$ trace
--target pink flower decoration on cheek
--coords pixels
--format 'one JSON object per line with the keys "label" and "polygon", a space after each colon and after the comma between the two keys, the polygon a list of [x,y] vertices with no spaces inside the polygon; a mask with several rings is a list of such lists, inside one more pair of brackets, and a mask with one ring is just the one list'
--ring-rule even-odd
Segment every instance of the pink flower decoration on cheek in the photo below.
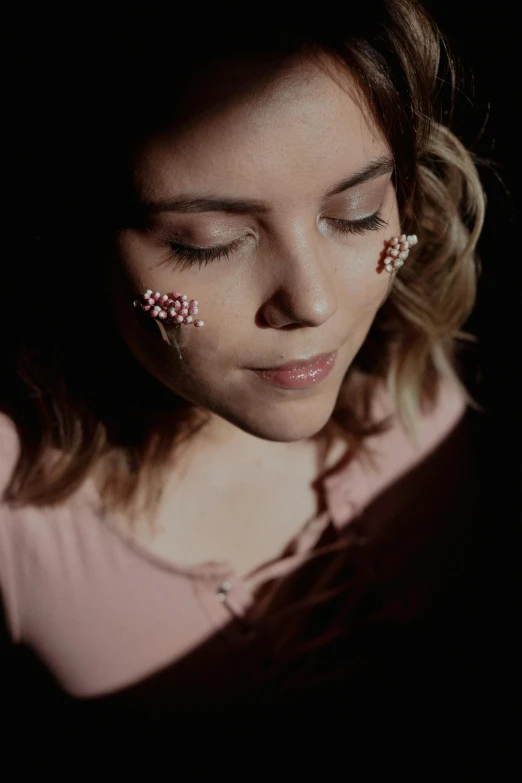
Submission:
{"label": "pink flower decoration on cheek", "polygon": [[138,308],[150,317],[171,325],[192,325],[199,328],[204,325],[204,321],[195,317],[198,313],[198,301],[193,299],[189,300],[187,295],[176,292],[169,294],[162,294],[149,289],[139,298],[134,301],[134,307]]}
{"label": "pink flower decoration on cheek", "polygon": [[204,321],[195,317],[198,313],[198,301],[194,299],[188,300],[188,296],[177,291],[170,294],[163,294],[147,289],[148,290],[133,302],[135,308],[140,309],[143,314],[148,317],[158,325],[163,339],[170,345],[175,344],[181,362],[183,359],[178,342],[174,335],[179,329],[171,329],[167,332],[163,325],[179,328],[183,325],[192,325],[198,328],[204,327]]}
{"label": "pink flower decoration on cheek", "polygon": [[387,243],[386,248],[386,253],[384,263],[384,267],[387,272],[391,274],[397,271],[403,265],[409,254],[410,248],[419,242],[416,235],[404,235],[392,237]]}

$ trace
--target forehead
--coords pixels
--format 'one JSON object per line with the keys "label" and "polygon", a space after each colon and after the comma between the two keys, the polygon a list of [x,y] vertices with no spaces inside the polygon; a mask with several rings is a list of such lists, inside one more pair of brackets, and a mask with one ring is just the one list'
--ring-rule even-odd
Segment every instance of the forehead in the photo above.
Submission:
{"label": "forehead", "polygon": [[286,175],[306,188],[319,171],[327,172],[331,167],[334,178],[339,172],[338,167],[355,170],[389,150],[385,140],[372,118],[349,71],[332,70],[309,58],[300,58],[283,66],[273,67],[264,62],[246,60],[222,63],[193,81],[187,90],[178,120],[167,130],[147,140],[135,157],[135,173],[139,189],[145,197],[167,196],[174,186],[178,190],[203,188],[217,190],[260,186],[265,187],[274,179],[280,182]]}

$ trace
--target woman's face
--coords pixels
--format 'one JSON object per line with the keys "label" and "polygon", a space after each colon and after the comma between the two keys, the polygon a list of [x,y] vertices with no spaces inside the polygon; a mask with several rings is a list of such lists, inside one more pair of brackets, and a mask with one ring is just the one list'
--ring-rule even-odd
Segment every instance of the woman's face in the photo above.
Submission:
{"label": "woman's face", "polygon": [[[352,97],[348,76],[344,89],[317,65],[302,59],[268,82],[257,80],[257,65],[222,66],[194,87],[182,125],[149,140],[136,155],[134,172],[137,191],[147,219],[120,232],[118,266],[112,280],[112,294],[119,328],[135,357],[161,382],[197,406],[211,411],[218,428],[245,432],[268,441],[290,442],[310,437],[321,430],[331,416],[344,377],[388,291],[390,277],[381,267],[385,239],[400,233],[396,198],[391,179],[392,160],[388,145]],[[132,304],[134,299],[148,288],[166,294],[177,290],[198,301],[203,328],[183,324],[178,340],[182,357],[162,339],[158,328]],[[328,376],[308,388],[292,389],[276,387],[253,371],[337,350],[335,365]],[[198,260],[217,247],[226,249],[207,262]],[[206,249],[183,257],[184,247]]]}

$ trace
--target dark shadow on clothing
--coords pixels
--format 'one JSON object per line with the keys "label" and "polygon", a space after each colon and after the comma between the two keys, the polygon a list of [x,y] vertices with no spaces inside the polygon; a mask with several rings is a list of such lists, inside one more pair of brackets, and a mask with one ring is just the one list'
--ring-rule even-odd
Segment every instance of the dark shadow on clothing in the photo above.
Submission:
{"label": "dark shadow on clothing", "polygon": [[[489,479],[497,455],[491,453],[488,417],[470,411],[444,442],[415,468],[384,491],[344,530],[343,541],[328,587],[333,597],[313,609],[285,614],[285,606],[298,604],[321,579],[321,558],[311,559],[280,583],[267,616],[252,626],[236,620],[176,663],[116,693],[93,699],[75,699],[63,694],[41,664],[24,647],[14,648],[4,639],[2,663],[4,704],[10,713],[70,720],[86,718],[109,723],[121,717],[147,718],[147,722],[197,712],[219,713],[234,710],[299,710],[299,715],[316,715],[318,710],[349,708],[351,714],[373,711],[382,717],[399,711],[417,722],[443,706],[471,718],[479,713],[489,681],[477,688],[477,672],[485,665],[483,637],[487,632],[489,607],[482,602],[478,567],[484,543],[489,535],[494,496]],[[295,637],[285,645],[280,643],[291,622],[295,625]],[[332,537],[332,526],[327,527],[320,545],[327,545]],[[333,628],[331,642],[314,646],[317,639],[326,638]]]}

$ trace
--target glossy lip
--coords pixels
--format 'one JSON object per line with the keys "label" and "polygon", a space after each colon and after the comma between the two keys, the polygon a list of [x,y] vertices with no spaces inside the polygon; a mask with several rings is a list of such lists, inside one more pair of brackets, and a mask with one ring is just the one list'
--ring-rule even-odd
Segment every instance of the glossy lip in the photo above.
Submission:
{"label": "glossy lip", "polygon": [[329,375],[334,366],[337,355],[337,351],[327,354],[321,354],[313,360],[304,365],[301,363],[296,367],[296,362],[292,363],[294,366],[290,368],[286,365],[267,370],[255,370],[257,375],[272,384],[280,388],[291,389],[297,389],[308,388],[319,383]]}
{"label": "glossy lip", "polygon": [[318,354],[307,360],[298,360],[275,366],[266,368],[251,368],[258,372],[271,372],[285,370],[303,369],[315,364],[332,356],[336,351]]}

